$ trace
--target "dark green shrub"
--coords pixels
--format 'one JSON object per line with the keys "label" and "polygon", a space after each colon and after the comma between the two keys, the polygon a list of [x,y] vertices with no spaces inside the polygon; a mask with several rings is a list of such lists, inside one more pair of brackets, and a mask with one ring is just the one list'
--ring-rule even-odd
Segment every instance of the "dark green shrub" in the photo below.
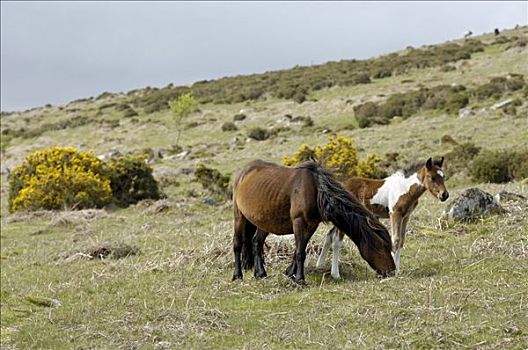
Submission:
{"label": "dark green shrub", "polygon": [[158,185],[152,174],[152,168],[144,162],[144,156],[128,156],[110,160],[109,165],[111,182],[110,183],[112,190],[113,197],[116,203],[121,206],[127,206],[138,202],[145,199],[160,199],[162,195],[159,190]]}
{"label": "dark green shrub", "polygon": [[365,128],[369,127],[373,124],[372,119],[364,116],[358,116],[360,117],[356,117],[356,119],[358,123],[358,127],[361,128]]}
{"label": "dark green shrub", "polygon": [[226,132],[227,131],[233,131],[238,130],[237,126],[232,122],[225,122],[221,127],[222,131]]}
{"label": "dark green shrub", "polygon": [[123,117],[128,118],[136,116],[138,116],[138,114],[133,108],[129,107],[123,110]]}
{"label": "dark green shrub", "polygon": [[503,112],[507,114],[512,116],[516,116],[517,114],[517,109],[515,105],[511,104],[508,105],[502,108]]}
{"label": "dark green shrub", "polygon": [[297,91],[292,98],[294,101],[300,104],[306,101],[307,97],[307,94],[305,90],[300,90],[302,91]]}
{"label": "dark green shrub", "polygon": [[286,126],[277,126],[279,127],[275,127],[270,130],[270,135],[273,136],[279,135],[281,133],[286,133],[290,131],[291,129],[290,127]]}
{"label": "dark green shrub", "polygon": [[217,169],[209,168],[202,164],[199,164],[196,168],[194,172],[195,180],[201,184],[203,188],[209,191],[213,194],[219,195],[225,198],[231,198],[232,192],[229,185],[230,183],[230,177],[227,175],[221,174]]}
{"label": "dark green shrub", "polygon": [[379,113],[377,104],[373,102],[366,102],[366,103],[356,106],[353,108],[356,118],[369,118],[378,115]]}
{"label": "dark green shrub", "polygon": [[458,93],[454,93],[449,95],[446,100],[445,106],[445,110],[449,113],[453,113],[458,112],[458,110],[467,106],[469,102],[469,98],[465,92],[462,92]]}
{"label": "dark green shrub", "polygon": [[511,38],[504,36],[500,36],[496,38],[492,44],[495,45],[501,44],[508,43],[511,41]]}
{"label": "dark green shrub", "polygon": [[200,123],[196,121],[193,121],[186,124],[185,129],[191,129],[196,127],[200,125]]}
{"label": "dark green shrub", "polygon": [[445,155],[445,168],[448,173],[453,174],[460,172],[469,170],[469,166],[472,160],[478,155],[481,150],[481,148],[474,145],[473,143],[469,142],[458,144],[451,138],[451,142],[455,142],[455,146],[452,151],[451,151]]}
{"label": "dark green shrub", "polygon": [[507,79],[505,83],[506,87],[509,91],[516,91],[522,89],[525,85],[524,77],[521,75],[513,75],[508,79]]}
{"label": "dark green shrub", "polygon": [[450,64],[446,65],[445,65],[440,68],[440,71],[443,72],[448,72],[455,71],[456,69],[456,67],[452,65],[448,65]]}
{"label": "dark green shrub", "polygon": [[492,78],[489,82],[478,87],[474,90],[473,94],[480,100],[484,100],[490,98],[498,99],[506,92],[514,91],[522,89],[525,85],[524,78],[522,75],[512,74],[508,78],[502,77],[498,77]]}
{"label": "dark green shrub", "polygon": [[471,165],[470,173],[475,181],[489,183],[502,183],[510,181],[513,179],[512,170],[513,164],[517,164],[520,156],[516,152],[504,150],[494,151],[485,150],[481,152],[473,161]]}
{"label": "dark green shrub", "polygon": [[260,127],[255,127],[251,129],[250,129],[248,133],[248,137],[260,141],[268,139],[271,136],[269,131]]}
{"label": "dark green shrub", "polygon": [[375,68],[372,73],[372,78],[377,79],[385,78],[388,77],[392,76],[392,70],[391,68],[383,67],[378,67],[380,68]]}
{"label": "dark green shrub", "polygon": [[512,178],[519,181],[528,178],[528,150],[523,151],[516,152],[516,155],[512,158],[510,166],[510,170]]}
{"label": "dark green shrub", "polygon": [[103,92],[94,99],[98,100],[106,98],[114,96],[113,95],[112,93],[108,92]]}
{"label": "dark green shrub", "polygon": [[370,74],[366,72],[362,72],[353,76],[353,83],[356,84],[366,84],[371,83],[370,76]]}

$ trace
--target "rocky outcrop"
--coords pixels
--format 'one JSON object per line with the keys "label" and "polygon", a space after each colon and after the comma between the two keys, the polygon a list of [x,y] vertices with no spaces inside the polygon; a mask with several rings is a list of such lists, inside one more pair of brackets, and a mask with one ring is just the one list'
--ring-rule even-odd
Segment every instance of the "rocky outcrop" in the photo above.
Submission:
{"label": "rocky outcrop", "polygon": [[504,213],[505,210],[492,195],[477,188],[470,188],[464,192],[450,204],[450,206],[445,210],[445,214],[451,219],[458,221],[469,221],[476,218],[499,213]]}

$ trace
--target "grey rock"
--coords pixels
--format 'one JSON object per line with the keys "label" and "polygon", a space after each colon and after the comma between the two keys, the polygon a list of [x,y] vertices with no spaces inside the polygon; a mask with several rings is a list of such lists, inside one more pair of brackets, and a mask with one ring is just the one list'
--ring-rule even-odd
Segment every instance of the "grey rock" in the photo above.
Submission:
{"label": "grey rock", "polygon": [[509,201],[517,201],[524,202],[528,203],[528,199],[527,197],[520,194],[505,191],[501,191],[500,193],[495,196],[495,201],[499,203]]}
{"label": "grey rock", "polygon": [[492,195],[478,188],[470,188],[462,193],[461,195],[452,202],[444,212],[449,218],[458,221],[467,221],[492,214],[503,213],[506,211],[496,200]]}
{"label": "grey rock", "polygon": [[211,198],[209,197],[202,200],[203,205],[204,204],[209,205],[215,205],[215,201]]}
{"label": "grey rock", "polygon": [[190,153],[190,151],[189,150],[185,150],[181,152],[172,156],[168,157],[167,158],[167,159],[172,160],[182,160],[186,158]]}
{"label": "grey rock", "polygon": [[494,110],[499,109],[508,105],[512,103],[513,101],[513,99],[511,98],[504,101],[495,104],[490,108]]}
{"label": "grey rock", "polygon": [[467,108],[463,108],[458,111],[459,118],[466,118],[474,115],[474,113],[471,109],[472,108]]}

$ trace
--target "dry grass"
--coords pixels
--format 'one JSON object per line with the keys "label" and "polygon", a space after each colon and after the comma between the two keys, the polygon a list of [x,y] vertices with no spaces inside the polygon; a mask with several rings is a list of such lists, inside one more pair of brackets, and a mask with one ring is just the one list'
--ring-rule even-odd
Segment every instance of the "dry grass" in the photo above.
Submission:
{"label": "dry grass", "polygon": [[[528,254],[528,205],[521,200],[504,201],[508,213],[487,217],[471,223],[453,223],[440,219],[446,205],[426,193],[411,220],[402,259],[402,275],[396,278],[379,279],[362,259],[351,241],[346,239],[341,260],[342,281],[335,281],[329,276],[330,260],[321,272],[314,267],[327,227],[322,225],[309,243],[306,267],[307,287],[300,288],[283,274],[293,255],[293,237],[269,236],[265,247],[268,278],[257,281],[248,270],[243,281],[232,282],[232,210],[230,202],[214,206],[202,204],[206,192],[192,180],[192,170],[199,162],[231,175],[248,159],[263,158],[278,161],[306,142],[312,145],[326,143],[325,127],[355,139],[364,153],[400,152],[405,163],[448,152],[452,145],[439,142],[444,135],[490,148],[526,147],[527,118],[506,116],[499,111],[483,112],[493,101],[476,106],[477,115],[466,119],[436,114],[420,115],[385,126],[359,130],[353,128],[352,105],[371,99],[384,99],[389,93],[446,83],[477,84],[513,71],[528,75],[524,52],[498,50],[478,54],[457,71],[442,73],[435,69],[423,69],[352,88],[334,88],[311,94],[315,100],[301,104],[273,99],[245,104],[199,106],[202,112],[195,116],[196,127],[184,131],[180,143],[191,153],[184,159],[161,158],[153,166],[164,180],[168,198],[160,201],[144,201],[125,209],[65,212],[7,213],[5,176],[1,186],[1,349],[35,348],[196,349],[352,348],[421,348],[524,349],[528,343]],[[169,113],[141,114],[137,123],[124,118],[116,129],[83,127],[47,132],[36,139],[12,140],[1,157],[2,165],[18,163],[35,144],[76,146],[100,154],[117,147],[121,152],[148,147],[170,149],[177,130]],[[38,125],[57,119],[64,120],[78,113],[94,116],[100,103],[113,102],[109,100],[70,103],[61,112],[57,107],[2,117],[2,127],[23,127],[25,118]],[[254,127],[277,127],[283,115],[311,117],[316,125],[307,128],[291,122],[290,130],[264,141],[244,141],[248,130]],[[503,190],[528,196],[527,182],[498,185],[476,184],[494,196]],[[452,177],[446,182],[453,199],[471,185],[466,178]],[[237,123],[238,131],[222,132],[220,126],[243,108],[248,118]],[[103,117],[113,119],[120,117],[109,107]]]}

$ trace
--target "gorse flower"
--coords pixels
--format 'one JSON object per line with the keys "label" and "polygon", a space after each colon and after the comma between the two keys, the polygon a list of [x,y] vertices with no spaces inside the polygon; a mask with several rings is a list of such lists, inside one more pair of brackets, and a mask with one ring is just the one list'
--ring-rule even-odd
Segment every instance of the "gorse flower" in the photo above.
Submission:
{"label": "gorse flower", "polygon": [[112,198],[112,193],[110,185],[110,179],[104,163],[91,152],[82,152],[70,147],[54,147],[49,149],[36,151],[29,154],[23,162],[13,170],[10,179],[9,208],[11,212],[19,210],[53,209],[74,208],[80,209],[84,208],[101,207],[108,203]]}
{"label": "gorse flower", "polygon": [[335,173],[337,177],[343,179],[354,176],[371,177],[378,177],[382,172],[377,165],[381,162],[381,158],[374,154],[369,155],[366,160],[358,160],[357,148],[352,139],[342,136],[331,136],[327,144],[317,146],[313,149],[306,144],[301,145],[298,151],[292,157],[284,156],[283,163],[288,166],[295,165],[308,160],[313,156],[317,159],[326,167],[330,169]]}

